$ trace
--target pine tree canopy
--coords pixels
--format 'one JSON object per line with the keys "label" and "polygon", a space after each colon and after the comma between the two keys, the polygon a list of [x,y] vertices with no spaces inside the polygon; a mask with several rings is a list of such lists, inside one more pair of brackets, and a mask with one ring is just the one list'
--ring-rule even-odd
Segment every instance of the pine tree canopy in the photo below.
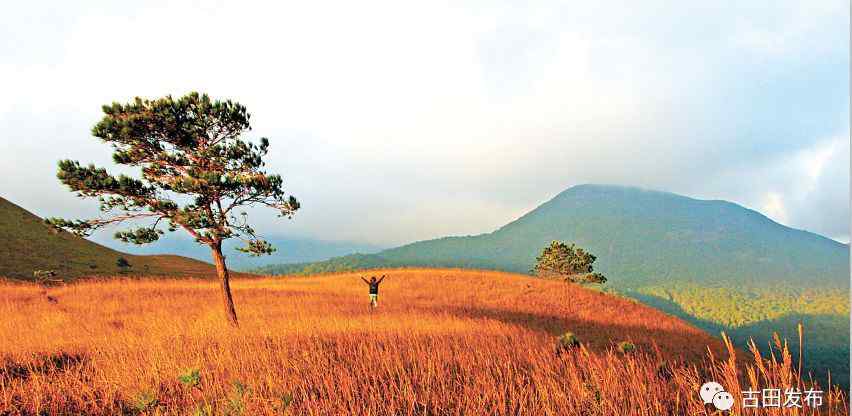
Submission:
{"label": "pine tree canopy", "polygon": [[602,274],[594,272],[593,264],[596,260],[596,256],[573,244],[569,245],[560,241],[552,241],[549,246],[545,247],[536,259],[536,264],[532,272],[538,276],[550,278],[561,278],[571,282],[586,283],[604,283],[608,280]]}
{"label": "pine tree canopy", "polygon": [[207,95],[194,92],[175,100],[170,96],[152,100],[138,98],[127,104],[114,103],[103,107],[104,118],[92,128],[92,134],[113,147],[113,160],[117,164],[140,168],[140,178],[110,174],[104,169],[70,160],[60,160],[57,175],[60,181],[81,197],[98,197],[102,216],[88,220],[47,219],[48,223],[83,236],[108,225],[130,222],[134,227],[116,233],[115,237],[123,241],[140,244],[156,241],[167,230],[184,229],[199,242],[212,246],[220,245],[222,240],[237,237],[246,243],[242,250],[253,255],[270,254],[275,248],[259,237],[249,224],[245,212],[235,213],[240,207],[263,206],[275,209],[280,216],[291,218],[300,205],[294,197],[285,195],[282,177],[265,172],[263,158],[268,153],[269,141],[263,137],[257,145],[241,137],[250,130],[250,115],[244,106],[232,101],[213,101]]}

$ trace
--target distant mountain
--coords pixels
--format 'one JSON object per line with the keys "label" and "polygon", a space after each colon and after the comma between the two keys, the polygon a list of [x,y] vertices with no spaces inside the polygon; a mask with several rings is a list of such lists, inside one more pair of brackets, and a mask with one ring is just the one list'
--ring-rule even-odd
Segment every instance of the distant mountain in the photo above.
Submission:
{"label": "distant mountain", "polygon": [[[256,269],[272,264],[282,264],[312,262],[320,261],[353,253],[374,253],[380,251],[383,247],[370,244],[340,241],[326,241],[303,238],[286,239],[282,238],[268,238],[269,242],[277,249],[272,255],[255,257],[250,256],[235,249],[243,244],[237,240],[225,240],[223,251],[226,256],[229,267],[235,270],[245,270]],[[98,235],[92,240],[108,247],[125,252],[138,255],[171,254],[183,256],[207,262],[212,262],[210,249],[179,233],[173,233],[155,243],[143,245],[137,245],[120,242],[107,234]]]}
{"label": "distant mountain", "polygon": [[442,262],[448,265],[476,265],[523,272],[530,270],[538,250],[552,240],[568,240],[588,249],[599,257],[596,267],[621,287],[676,280],[688,280],[713,284],[750,282],[754,284],[783,281],[837,287],[849,287],[849,246],[812,233],[785,227],[757,212],[729,202],[700,200],[669,193],[614,186],[584,185],[570,188],[527,214],[492,233],[469,237],[452,237],[415,243],[378,253],[383,257],[408,263],[427,263]]}
{"label": "distant mountain", "polygon": [[597,255],[596,269],[610,278],[607,288],[687,319],[712,333],[726,331],[742,344],[751,336],[764,342],[774,329],[794,339],[796,322],[805,321],[810,367],[820,374],[831,368],[835,377],[848,376],[849,338],[849,246],[812,233],[783,226],[757,212],[726,201],[700,200],[670,193],[618,186],[582,185],[570,188],[518,219],[493,232],[474,236],[450,237],[418,242],[372,254],[351,255],[316,263],[266,267],[262,271],[268,273],[298,274],[382,267],[419,266],[467,267],[529,272],[537,254],[552,239],[573,242]]}
{"label": "distant mountain", "polygon": [[[582,185],[570,188],[527,214],[493,232],[474,236],[450,237],[418,242],[368,255],[347,256],[310,266],[334,268],[335,264],[352,266],[359,261],[376,263],[375,267],[389,265],[430,265],[489,268],[518,272],[529,272],[540,249],[552,240],[562,240],[574,242],[598,255],[597,269],[610,277],[614,284],[621,287],[630,287],[674,280],[700,282],[713,285],[778,282],[849,288],[849,253],[848,246],[816,234],[783,226],[757,212],[729,202],[700,200],[669,193],[616,186]],[[308,265],[291,265],[281,271],[295,272]]]}
{"label": "distant mountain", "polygon": [[[0,197],[0,278],[8,278],[22,280],[33,280],[33,272],[37,270],[55,271],[58,279],[73,280],[80,277],[133,275],[182,277],[216,277],[214,265],[176,255],[136,256],[116,251],[63,231],[58,231],[46,226],[41,218]],[[126,273],[117,266],[118,257],[124,257],[132,267]]]}

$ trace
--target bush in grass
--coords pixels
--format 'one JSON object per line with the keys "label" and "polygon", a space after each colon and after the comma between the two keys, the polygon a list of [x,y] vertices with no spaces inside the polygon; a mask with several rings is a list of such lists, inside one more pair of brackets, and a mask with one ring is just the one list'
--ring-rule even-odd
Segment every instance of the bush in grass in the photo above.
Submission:
{"label": "bush in grass", "polygon": [[214,416],[215,412],[212,405],[208,403],[203,404],[199,404],[193,411],[192,416]]}
{"label": "bush in grass", "polygon": [[120,272],[124,273],[128,272],[131,267],[132,269],[132,266],[128,261],[127,259],[123,257],[119,257],[116,262],[116,266],[119,268]]}
{"label": "bush in grass", "polygon": [[150,410],[156,407],[159,402],[155,394],[149,391],[144,391],[137,395],[132,404],[133,408],[140,413]]}
{"label": "bush in grass", "polygon": [[570,332],[566,332],[557,338],[556,349],[557,355],[562,353],[567,352],[575,348],[580,346],[580,342],[574,333]]}
{"label": "bush in grass", "polygon": [[290,393],[285,393],[280,395],[278,402],[272,405],[278,411],[282,413],[287,413],[289,408],[293,401],[293,397]]}
{"label": "bush in grass", "polygon": [[627,354],[632,353],[636,351],[636,345],[630,342],[626,341],[623,341],[618,343],[617,347],[618,351],[624,354]]}
{"label": "bush in grass", "polygon": [[228,415],[238,416],[244,414],[246,407],[244,400],[245,395],[248,393],[249,389],[247,385],[236,379],[233,383],[233,390],[227,401],[227,408],[225,414]]}
{"label": "bush in grass", "polygon": [[184,374],[179,375],[178,379],[184,386],[189,387],[199,387],[201,380],[200,369],[190,369],[186,371],[185,370]]}

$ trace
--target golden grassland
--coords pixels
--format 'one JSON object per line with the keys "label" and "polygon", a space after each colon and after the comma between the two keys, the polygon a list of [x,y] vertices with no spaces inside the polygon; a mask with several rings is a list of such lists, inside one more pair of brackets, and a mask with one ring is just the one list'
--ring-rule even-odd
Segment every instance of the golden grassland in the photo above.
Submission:
{"label": "golden grassland", "polygon": [[[635,302],[573,285],[498,272],[439,269],[387,270],[377,310],[369,310],[366,286],[356,273],[294,278],[237,279],[232,285],[240,321],[238,330],[226,325],[216,282],[192,280],[117,280],[84,282],[46,289],[32,284],[3,284],[0,292],[0,415],[134,415],[273,415],[661,415],[710,414],[696,394],[700,385],[710,378],[721,383],[737,398],[748,387],[783,387],[800,385],[789,354],[779,351],[770,361],[742,353],[684,322]],[[846,397],[833,389],[815,414],[846,414]],[[555,353],[555,337],[567,330],[575,333],[583,345],[559,356]],[[614,347],[620,341],[634,342],[638,351],[624,355]],[[789,414],[777,409],[754,414]]]}

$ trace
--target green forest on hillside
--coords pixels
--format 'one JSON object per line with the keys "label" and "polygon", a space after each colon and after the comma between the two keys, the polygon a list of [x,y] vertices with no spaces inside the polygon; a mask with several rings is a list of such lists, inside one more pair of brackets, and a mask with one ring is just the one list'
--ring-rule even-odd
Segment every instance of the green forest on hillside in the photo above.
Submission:
{"label": "green forest on hillside", "polygon": [[673,284],[649,286],[620,293],[681,318],[715,335],[725,332],[739,345],[745,345],[752,338],[761,348],[767,348],[774,333],[787,340],[794,351],[798,351],[799,346],[797,328],[799,322],[803,323],[805,360],[807,368],[817,377],[824,378],[831,371],[832,379],[844,385],[849,384],[849,347],[850,343],[849,322],[850,307],[848,291],[828,288],[806,288],[789,285],[761,288],[704,287],[695,284]]}

